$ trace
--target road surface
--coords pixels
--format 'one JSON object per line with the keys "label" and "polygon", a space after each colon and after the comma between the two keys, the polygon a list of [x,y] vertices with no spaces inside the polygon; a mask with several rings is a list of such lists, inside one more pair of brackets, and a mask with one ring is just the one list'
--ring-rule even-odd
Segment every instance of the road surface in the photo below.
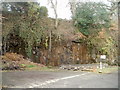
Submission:
{"label": "road surface", "polygon": [[13,88],[118,88],[118,73],[117,71],[112,73],[106,74],[100,74],[89,72],[73,71],[63,71],[57,72],[59,71],[54,72],[50,72],[46,71],[47,72],[39,71],[16,71],[14,72],[3,72],[2,74],[2,78],[3,86],[5,86]]}

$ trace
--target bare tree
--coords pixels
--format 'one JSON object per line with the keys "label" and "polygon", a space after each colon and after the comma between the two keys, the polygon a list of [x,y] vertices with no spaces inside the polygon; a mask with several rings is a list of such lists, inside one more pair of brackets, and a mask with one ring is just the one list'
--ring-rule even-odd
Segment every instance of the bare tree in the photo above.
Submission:
{"label": "bare tree", "polygon": [[[48,4],[52,4],[51,5],[54,11],[55,17],[55,28],[57,31],[58,23],[58,19],[57,6],[58,3],[57,0],[48,0]],[[51,41],[52,33],[52,29],[49,34],[49,50],[51,53],[52,43],[52,39]],[[59,32],[58,30],[57,33],[58,37],[60,37]]]}
{"label": "bare tree", "polygon": [[57,0],[55,0],[55,4],[54,1],[54,0],[48,0],[51,4],[55,14],[55,27],[57,30],[58,24],[58,20],[57,7]]}
{"label": "bare tree", "polygon": [[120,2],[120,0],[106,0],[112,4],[109,6],[108,5],[108,10],[110,10],[110,15],[111,19],[114,18],[112,17],[117,15],[118,6],[118,2]]}
{"label": "bare tree", "polygon": [[76,9],[76,5],[77,1],[75,0],[69,0],[70,9],[73,17],[74,17]]}

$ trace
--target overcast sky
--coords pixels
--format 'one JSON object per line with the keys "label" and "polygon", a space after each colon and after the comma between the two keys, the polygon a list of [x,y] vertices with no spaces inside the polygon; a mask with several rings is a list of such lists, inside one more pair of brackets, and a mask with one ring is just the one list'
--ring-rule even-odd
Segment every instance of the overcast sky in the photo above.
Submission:
{"label": "overcast sky", "polygon": [[[70,8],[68,2],[70,0],[57,0],[58,2],[57,10],[58,16],[58,18],[66,19],[70,19],[71,17],[71,13]],[[53,9],[52,10],[51,4],[48,4],[48,0],[37,0],[40,2],[40,6],[46,6],[48,10],[48,13],[49,17],[55,18],[53,17],[55,17]],[[90,0],[89,1],[93,1],[96,2],[100,2],[100,1],[105,3],[108,4],[110,4],[106,1],[108,0]],[[89,0],[80,0],[78,1],[87,1]]]}

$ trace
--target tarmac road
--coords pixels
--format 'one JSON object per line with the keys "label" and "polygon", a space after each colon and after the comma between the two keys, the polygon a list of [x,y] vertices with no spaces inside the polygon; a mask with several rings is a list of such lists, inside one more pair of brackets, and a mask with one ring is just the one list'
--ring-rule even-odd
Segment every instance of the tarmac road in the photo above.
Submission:
{"label": "tarmac road", "polygon": [[73,71],[63,71],[55,72],[51,72],[45,71],[47,72],[39,71],[16,71],[14,72],[3,72],[2,75],[2,82],[3,86],[6,86],[10,88],[118,88],[118,73],[117,71],[112,73],[106,74],[100,74],[89,72]]}

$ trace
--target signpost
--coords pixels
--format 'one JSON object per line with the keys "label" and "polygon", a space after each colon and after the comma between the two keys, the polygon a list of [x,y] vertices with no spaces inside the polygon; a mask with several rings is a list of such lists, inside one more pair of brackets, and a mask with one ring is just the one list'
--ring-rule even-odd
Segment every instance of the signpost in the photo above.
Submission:
{"label": "signpost", "polygon": [[106,59],[106,55],[101,55],[100,58],[102,59]]}
{"label": "signpost", "polygon": [[102,62],[102,61],[106,59],[106,55],[101,55],[100,58],[100,69],[99,73],[102,73],[102,67],[103,69]]}

